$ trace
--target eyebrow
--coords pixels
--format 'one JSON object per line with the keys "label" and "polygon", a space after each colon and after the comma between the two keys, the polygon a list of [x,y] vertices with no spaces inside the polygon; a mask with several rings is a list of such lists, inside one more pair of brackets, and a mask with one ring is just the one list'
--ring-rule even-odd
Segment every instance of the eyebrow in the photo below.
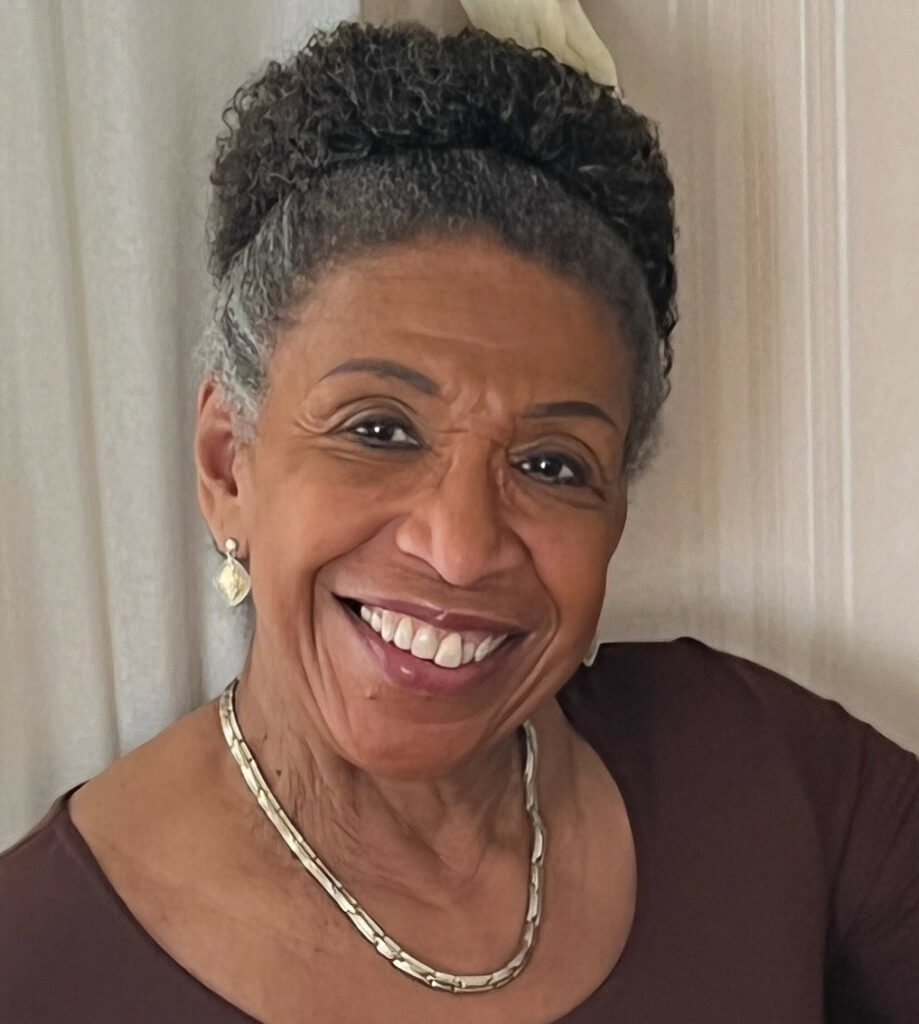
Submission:
{"label": "eyebrow", "polygon": [[599,419],[608,423],[621,433],[619,426],[601,407],[587,401],[568,400],[531,406],[524,413],[524,418],[569,417],[590,417]]}
{"label": "eyebrow", "polygon": [[[321,380],[343,373],[368,372],[383,377],[390,377],[400,379],[427,395],[440,395],[440,388],[431,378],[396,361],[367,358],[356,358],[345,361],[324,374]],[[525,418],[580,417],[590,417],[599,419],[611,425],[619,432],[619,426],[601,407],[593,403],[579,400],[569,400],[530,406],[523,414]]]}
{"label": "eyebrow", "polygon": [[335,367],[323,376],[322,380],[337,374],[355,372],[369,372],[382,377],[391,377],[399,379],[428,395],[438,395],[441,391],[435,382],[423,374],[395,361],[364,358],[355,358],[347,361]]}

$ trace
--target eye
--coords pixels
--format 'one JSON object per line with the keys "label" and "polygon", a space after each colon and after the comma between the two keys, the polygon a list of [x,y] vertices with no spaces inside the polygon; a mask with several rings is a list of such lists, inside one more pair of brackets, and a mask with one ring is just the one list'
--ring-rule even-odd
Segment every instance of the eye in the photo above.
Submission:
{"label": "eye", "polygon": [[371,416],[363,419],[349,426],[347,432],[357,436],[361,443],[369,447],[390,448],[416,448],[420,446],[418,440],[411,432],[409,427],[398,419],[388,416]]}
{"label": "eye", "polygon": [[530,454],[514,461],[514,467],[539,481],[554,485],[583,486],[588,483],[589,473],[581,461],[564,453],[552,452]]}

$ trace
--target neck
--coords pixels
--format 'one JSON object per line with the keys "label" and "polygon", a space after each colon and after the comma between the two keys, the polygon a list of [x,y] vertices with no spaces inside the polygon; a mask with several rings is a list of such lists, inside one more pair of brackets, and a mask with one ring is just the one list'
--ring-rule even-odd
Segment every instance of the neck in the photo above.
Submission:
{"label": "neck", "polygon": [[[448,773],[435,779],[382,779],[354,766],[332,748],[320,723],[307,713],[294,721],[287,699],[268,681],[282,677],[261,670],[258,655],[251,656],[237,690],[237,712],[241,730],[275,796],[309,842],[342,880],[356,884],[367,880],[424,898],[426,892],[435,900],[469,885],[497,857],[513,856],[528,862],[532,830],[524,805],[523,760],[525,754],[519,733],[507,736],[487,748],[474,753]],[[539,790],[542,797],[545,779],[539,778]]]}

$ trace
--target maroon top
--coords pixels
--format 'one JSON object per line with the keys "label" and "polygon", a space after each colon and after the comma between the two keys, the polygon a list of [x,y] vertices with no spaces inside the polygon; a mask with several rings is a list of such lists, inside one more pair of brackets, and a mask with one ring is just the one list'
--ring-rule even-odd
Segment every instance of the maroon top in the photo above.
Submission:
{"label": "maroon top", "polygon": [[[607,764],[622,792],[634,832],[638,871],[637,915],[623,957],[599,988],[564,1019],[565,1024],[814,1024],[827,1021],[914,1024],[919,1020],[919,760],[840,708],[753,664],[721,654],[689,639],[670,644],[606,644],[592,669],[580,671],[558,697],[567,717]],[[252,1024],[252,1019],[204,986],[168,956],[136,922],[107,880],[67,814],[66,793],[57,800],[41,823],[0,858],[0,1020],[5,1024]]]}

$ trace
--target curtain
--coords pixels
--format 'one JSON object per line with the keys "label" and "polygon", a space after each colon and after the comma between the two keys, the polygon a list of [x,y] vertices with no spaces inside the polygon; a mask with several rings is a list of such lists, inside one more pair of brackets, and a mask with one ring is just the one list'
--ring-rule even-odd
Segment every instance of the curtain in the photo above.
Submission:
{"label": "curtain", "polygon": [[219,564],[196,510],[191,442],[196,381],[193,351],[209,309],[203,238],[208,165],[223,106],[238,84],[267,59],[301,46],[314,28],[357,16],[357,0],[240,0],[139,3],[129,0],[6,0],[0,7],[0,492],[0,849],[20,835],[62,790],[84,780],[220,690],[239,668],[245,645],[245,618],[223,609],[209,579]]}

